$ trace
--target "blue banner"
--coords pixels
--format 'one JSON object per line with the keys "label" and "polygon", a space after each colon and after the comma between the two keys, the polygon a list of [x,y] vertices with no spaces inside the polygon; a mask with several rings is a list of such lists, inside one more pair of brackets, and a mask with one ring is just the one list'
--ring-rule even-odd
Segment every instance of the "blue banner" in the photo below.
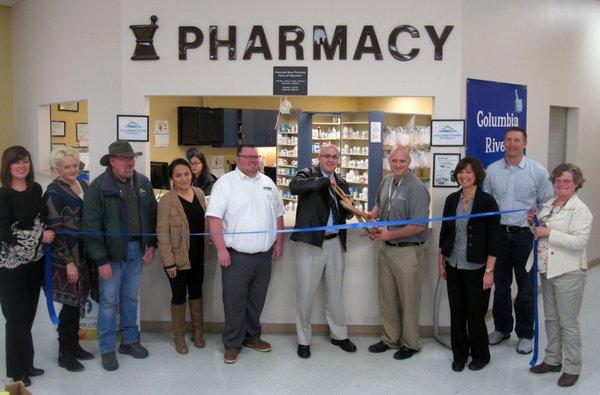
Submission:
{"label": "blue banner", "polygon": [[467,124],[466,155],[476,157],[481,160],[485,167],[504,156],[504,147],[503,140],[505,131],[510,127],[520,127],[526,130],[527,86],[473,79],[467,79],[467,105],[466,120]]}

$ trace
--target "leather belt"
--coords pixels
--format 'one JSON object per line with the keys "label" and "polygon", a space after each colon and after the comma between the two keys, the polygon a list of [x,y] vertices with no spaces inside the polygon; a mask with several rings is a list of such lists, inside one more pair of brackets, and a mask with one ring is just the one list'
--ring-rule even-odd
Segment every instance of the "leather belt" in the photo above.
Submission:
{"label": "leather belt", "polygon": [[328,240],[338,237],[338,233],[336,233],[332,234],[324,235],[324,239],[327,240]]}
{"label": "leather belt", "polygon": [[530,229],[527,227],[523,227],[507,225],[501,225],[501,230],[508,233],[513,233],[520,232],[526,229]]}
{"label": "leather belt", "polygon": [[426,242],[401,242],[395,243],[388,241],[384,242],[389,246],[398,247],[417,246],[424,244]]}

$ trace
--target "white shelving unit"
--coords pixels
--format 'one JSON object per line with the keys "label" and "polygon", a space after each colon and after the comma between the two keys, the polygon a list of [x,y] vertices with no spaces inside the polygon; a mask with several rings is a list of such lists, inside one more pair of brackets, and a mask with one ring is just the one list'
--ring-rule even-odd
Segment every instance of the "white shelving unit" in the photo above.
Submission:
{"label": "white shelving unit", "polygon": [[276,128],[277,132],[276,161],[277,172],[276,183],[285,205],[286,211],[295,211],[297,199],[289,193],[289,183],[296,174],[298,167],[298,127],[297,116],[293,114],[287,115],[280,114]]}

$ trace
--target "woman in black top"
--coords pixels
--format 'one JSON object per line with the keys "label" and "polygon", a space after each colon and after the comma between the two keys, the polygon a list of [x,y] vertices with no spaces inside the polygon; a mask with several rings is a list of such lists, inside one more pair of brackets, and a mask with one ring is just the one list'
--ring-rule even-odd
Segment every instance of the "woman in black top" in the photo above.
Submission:
{"label": "woman in black top", "polygon": [[158,246],[166,273],[170,282],[172,293],[171,302],[172,324],[176,351],[185,355],[188,351],[184,336],[185,324],[185,311],[186,295],[189,299],[190,314],[194,331],[192,338],[195,346],[199,348],[204,347],[204,340],[202,336],[202,288],[204,273],[204,266],[207,238],[203,236],[189,236],[195,234],[203,233],[206,229],[205,220],[206,200],[201,189],[191,186],[192,170],[189,163],[185,160],[180,158],[173,161],[169,166],[169,175],[173,184],[173,189],[160,198],[158,207],[157,230]]}
{"label": "woman in black top", "polygon": [[[440,249],[438,263],[440,277],[446,278],[451,319],[451,340],[453,356],[452,370],[459,372],[463,370],[470,352],[472,360],[468,367],[472,370],[481,370],[489,362],[490,357],[485,317],[488,307],[491,289],[500,233],[500,215],[496,215],[451,221],[444,221],[441,228],[439,244]],[[471,157],[461,159],[453,173],[462,189],[446,197],[443,216],[448,217],[498,211],[498,205],[492,196],[482,191],[480,187],[485,178],[485,172],[478,159]]]}
{"label": "woman in black top", "polygon": [[217,177],[211,174],[204,154],[197,150],[192,148],[187,152],[186,156],[191,166],[193,179],[192,186],[202,189],[206,196],[210,195],[213,186],[216,181]]}
{"label": "woman in black top", "polygon": [[33,366],[34,351],[31,331],[36,312],[43,276],[43,257],[42,243],[52,243],[55,232],[45,229],[47,209],[42,199],[42,187],[34,181],[34,172],[29,152],[21,146],[13,146],[6,149],[2,156],[0,175],[2,186],[0,190],[0,303],[6,322],[6,362],[7,376],[16,381],[21,381],[28,387],[31,383],[29,377],[42,375],[44,371]]}

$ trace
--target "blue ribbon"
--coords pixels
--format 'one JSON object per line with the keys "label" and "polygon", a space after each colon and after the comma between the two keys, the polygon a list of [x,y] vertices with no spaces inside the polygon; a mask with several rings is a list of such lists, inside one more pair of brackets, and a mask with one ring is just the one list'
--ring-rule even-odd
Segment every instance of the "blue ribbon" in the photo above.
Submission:
{"label": "blue ribbon", "polygon": [[[391,226],[403,226],[413,224],[421,224],[431,222],[453,221],[458,220],[499,215],[524,211],[528,211],[525,209],[517,209],[456,216],[446,217],[421,218],[408,220],[384,221],[362,222],[328,226],[297,228],[291,228],[271,230],[261,230],[234,232],[223,232],[223,234],[251,234],[309,232],[339,230]],[[45,291],[49,315],[52,323],[56,325],[59,321],[55,312],[52,295],[53,288],[52,279],[51,245],[47,243],[44,247],[45,255]],[[163,235],[168,236],[173,236],[173,234],[112,232],[80,231],[57,230],[56,234],[74,237],[88,236],[89,237],[122,237],[139,236],[144,237],[159,236]],[[202,233],[195,233],[179,234],[182,236],[204,236],[211,235],[211,231]]]}
{"label": "blue ribbon", "polygon": [[[513,210],[509,210],[489,212],[447,217],[421,218],[406,220],[359,222],[355,223],[326,226],[299,228],[289,228],[269,230],[256,230],[232,232],[223,232],[220,234],[254,234],[277,233],[311,232],[322,231],[332,231],[346,229],[353,229],[390,226],[394,227],[415,224],[422,224],[430,222],[435,222],[450,221],[491,216],[501,215],[518,212],[527,211],[527,209],[517,209]],[[92,237],[106,236],[109,237],[128,237],[132,236],[139,237],[164,236],[173,236],[173,233],[132,233],[124,232],[74,231],[62,230],[55,233],[73,237],[87,236]],[[204,232],[202,233],[180,233],[179,236],[209,236],[215,232]]]}
{"label": "blue ribbon", "polygon": [[52,267],[52,245],[47,243],[44,246],[44,263],[45,261],[44,272],[45,281],[44,288],[48,312],[51,322],[55,325],[59,324],[59,320],[56,314],[53,301],[53,290]]}
{"label": "blue ribbon", "polygon": [[[533,276],[533,292],[534,306],[533,310],[534,318],[534,337],[533,354],[531,359],[529,363],[530,367],[534,367],[537,363],[538,355],[539,333],[539,325],[538,302],[538,240],[534,238],[533,247],[533,265],[531,269]],[[541,226],[536,215],[534,221],[536,227]]]}

